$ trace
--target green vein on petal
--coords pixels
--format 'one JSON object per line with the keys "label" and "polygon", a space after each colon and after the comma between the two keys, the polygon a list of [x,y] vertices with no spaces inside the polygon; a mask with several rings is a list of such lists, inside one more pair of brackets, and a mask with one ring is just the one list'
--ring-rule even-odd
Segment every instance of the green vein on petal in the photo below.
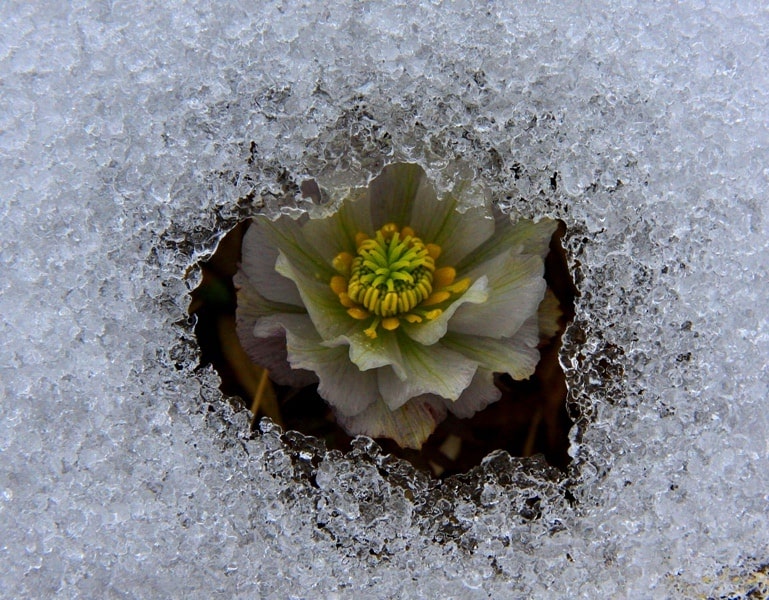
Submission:
{"label": "green vein on petal", "polygon": [[399,343],[394,332],[380,331],[376,339],[369,338],[364,332],[365,324],[359,324],[357,331],[352,331],[323,343],[328,347],[349,346],[349,359],[362,371],[390,366],[400,377],[407,378],[407,372],[404,367]]}
{"label": "green vein on petal", "polygon": [[387,166],[382,170],[381,174],[372,180],[369,186],[369,193],[373,230],[381,228],[386,223],[393,222],[400,226],[405,226],[409,224],[415,199],[420,194],[436,194],[427,180],[424,170],[417,164],[396,163]]}
{"label": "green vein on petal", "polygon": [[469,277],[485,274],[489,280],[489,296],[487,301],[481,304],[465,304],[458,308],[448,325],[449,331],[497,338],[511,337],[531,315],[536,314],[537,308],[544,295],[546,284],[543,278],[544,266],[543,259],[536,255],[525,255],[509,253],[498,255],[475,269]]}
{"label": "green vein on petal", "polygon": [[411,398],[426,393],[431,393],[455,401],[470,383],[477,368],[478,363],[467,358],[461,354],[437,344],[429,347],[414,342],[404,335],[400,335],[399,340],[403,366],[407,375],[406,379],[401,378],[391,369],[384,368],[379,370],[379,388],[385,402],[393,410],[403,405]]}
{"label": "green vein on petal", "polygon": [[316,250],[321,257],[330,264],[334,257],[341,252],[346,251],[355,254],[356,250],[355,236],[359,231],[369,235],[373,234],[370,211],[370,201],[366,188],[354,188],[350,193],[340,204],[336,212],[322,218],[312,218],[305,223],[302,228],[305,238]]}
{"label": "green vein on petal", "polygon": [[401,447],[419,450],[435,429],[438,423],[445,418],[446,410],[440,399],[426,395],[412,400],[392,412],[385,403],[380,399],[373,403],[363,412],[353,417],[338,416],[338,421],[349,433],[365,435],[372,437],[386,437],[392,439]]}
{"label": "green vein on petal", "polygon": [[346,334],[355,328],[356,322],[349,316],[337,297],[326,282],[316,280],[301,270],[296,268],[294,264],[281,250],[276,265],[276,270],[293,281],[297,286],[303,302],[321,338],[325,340]]}
{"label": "green vein on petal", "polygon": [[328,347],[322,345],[320,339],[298,335],[293,331],[287,329],[287,351],[290,364],[295,369],[306,369],[315,372],[319,379],[318,393],[343,415],[352,416],[360,413],[379,397],[377,377],[375,371],[362,371],[348,359],[348,349],[342,346]]}
{"label": "green vein on petal", "polygon": [[264,226],[265,238],[285,256],[295,269],[315,280],[328,282],[335,273],[329,262],[323,259],[305,237],[299,222],[285,215],[274,221],[259,215],[254,219]]}
{"label": "green vein on petal", "polygon": [[530,336],[525,335],[499,339],[466,334],[448,333],[440,342],[447,347],[460,353],[469,359],[478,362],[483,368],[495,372],[508,373],[515,381],[529,378],[534,372],[539,359],[536,335],[532,346],[530,340],[522,339]]}
{"label": "green vein on petal", "polygon": [[442,313],[435,319],[421,323],[412,324],[407,322],[402,323],[402,330],[413,340],[427,346],[434,344],[445,335],[450,320],[462,304],[469,303],[478,304],[487,301],[489,295],[488,280],[487,276],[481,276],[459,297],[447,304]]}
{"label": "green vein on petal", "polygon": [[535,254],[544,259],[548,252],[550,240],[557,227],[557,221],[545,218],[537,222],[526,219],[521,219],[512,224],[510,216],[501,214],[498,210],[495,214],[495,228],[494,233],[491,237],[465,257],[455,266],[459,275],[463,276],[486,262],[495,258],[500,254],[520,246],[522,254]]}

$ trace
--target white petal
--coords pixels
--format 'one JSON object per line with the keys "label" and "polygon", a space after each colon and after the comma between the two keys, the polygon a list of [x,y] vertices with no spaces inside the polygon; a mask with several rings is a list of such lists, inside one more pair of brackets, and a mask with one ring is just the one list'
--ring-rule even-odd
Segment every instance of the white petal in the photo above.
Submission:
{"label": "white petal", "polygon": [[454,266],[469,253],[482,244],[494,234],[495,223],[487,207],[472,207],[461,212],[457,211],[458,201],[449,195],[440,201],[425,196],[418,198],[415,202],[410,224],[423,241],[437,244],[443,249],[438,261],[438,265]]}
{"label": "white petal", "polygon": [[[250,309],[249,303],[245,301],[242,292],[243,288],[239,290],[238,301],[238,309],[236,319],[236,331],[241,345],[251,361],[267,369],[271,378],[279,384],[301,387],[311,384],[317,380],[314,374],[303,370],[293,370],[288,361],[286,346],[285,329],[280,321],[301,323],[302,319],[306,322],[305,326],[313,328],[309,318],[306,314],[273,314],[266,317],[255,315]],[[256,324],[261,321],[262,326],[258,329]],[[259,336],[255,335],[256,330],[260,332]]]}
{"label": "white petal", "polygon": [[537,222],[526,219],[521,219],[512,224],[511,217],[495,210],[495,230],[493,236],[469,254],[459,263],[454,266],[461,276],[499,255],[517,247],[522,254],[534,254],[544,259],[548,253],[550,240],[557,227],[557,221],[545,218]]}
{"label": "white petal", "polygon": [[320,337],[326,340],[350,333],[359,327],[359,323],[347,314],[347,309],[341,305],[337,296],[331,289],[328,283],[330,278],[324,281],[313,278],[295,266],[294,262],[288,259],[281,250],[276,265],[277,271],[294,282],[299,291],[303,303]]}
{"label": "white petal", "polygon": [[455,402],[451,402],[445,401],[446,408],[459,418],[468,418],[473,416],[477,412],[484,409],[489,405],[499,400],[501,396],[501,391],[493,384],[493,373],[488,370],[479,368],[470,385]]}
{"label": "white petal", "polygon": [[440,342],[447,347],[462,354],[471,360],[476,361],[482,368],[495,372],[508,373],[513,379],[518,380],[526,379],[533,374],[540,357],[537,347],[538,339],[536,325],[536,319],[527,321],[535,326],[522,326],[513,338],[498,339],[462,334],[450,333]]}
{"label": "white petal", "polygon": [[295,284],[285,277],[276,272],[275,265],[278,255],[278,249],[273,245],[265,234],[265,227],[261,218],[257,218],[252,221],[245,234],[242,244],[242,256],[239,272],[235,281],[236,285],[242,285],[245,278],[261,296],[269,300],[301,306],[302,302]]}
{"label": "white petal", "polygon": [[350,417],[360,413],[379,397],[376,371],[362,371],[350,361],[347,348],[341,346],[330,348],[322,345],[319,337],[312,338],[296,335],[289,329],[287,333],[287,346],[288,358],[292,367],[310,370],[316,374],[320,382],[318,392],[332,407],[342,415]]}
{"label": "white petal", "polygon": [[544,268],[543,260],[539,256],[508,253],[499,255],[470,272],[470,277],[484,275],[488,276],[490,292],[488,299],[484,304],[465,304],[460,307],[449,322],[449,331],[498,338],[512,336],[528,318],[535,314],[538,306],[544,295],[546,284],[543,278]]}
{"label": "white petal", "polygon": [[306,238],[303,231],[303,224],[307,223],[308,219],[295,220],[289,216],[284,215],[273,221],[259,214],[254,220],[262,226],[263,235],[270,245],[278,249],[292,265],[294,269],[308,277],[317,281],[329,281],[332,276],[336,274],[329,261],[319,254],[317,250]]}
{"label": "white petal", "polygon": [[368,235],[373,235],[370,212],[370,202],[367,189],[363,188],[352,189],[350,195],[341,202],[333,213],[327,215],[322,218],[312,218],[306,222],[302,228],[305,238],[316,250],[319,256],[330,264],[334,257],[341,252],[346,251],[355,254],[357,249],[355,239],[357,233],[362,232]]}
{"label": "white petal", "polygon": [[391,410],[395,410],[412,398],[425,393],[435,394],[454,401],[470,383],[477,368],[477,362],[467,359],[461,354],[443,347],[439,344],[428,347],[410,341],[403,335],[399,339],[403,364],[406,374],[406,378],[401,378],[390,368],[382,368],[378,370],[380,391],[383,399]]}
{"label": "white petal", "polygon": [[389,366],[401,377],[405,378],[406,374],[400,350],[397,333],[383,330],[379,330],[377,338],[373,339],[369,338],[362,330],[368,325],[359,325],[360,329],[349,334],[340,336],[326,342],[327,347],[349,346],[349,356],[351,361],[364,371]]}
{"label": "white petal", "polygon": [[363,412],[353,417],[346,417],[342,415],[337,415],[338,423],[351,435],[366,435],[372,437],[388,437],[404,448],[420,449],[422,445],[432,433],[437,425],[446,417],[446,410],[441,399],[427,394],[413,399],[395,411],[391,411],[381,399],[373,403]]}
{"label": "white petal", "polygon": [[435,192],[428,180],[424,171],[418,164],[397,163],[385,166],[380,175],[373,179],[369,186],[369,195],[373,229],[377,230],[387,223],[393,222],[400,226],[405,226],[410,224],[414,204],[419,197],[421,202],[435,202]]}
{"label": "white petal", "polygon": [[550,288],[548,288],[543,299],[538,308],[538,323],[540,336],[543,341],[548,340],[557,334],[560,328],[558,321],[563,314],[559,302],[557,298]]}
{"label": "white petal", "polygon": [[402,328],[405,333],[415,341],[428,346],[434,344],[446,334],[449,321],[462,304],[469,303],[477,304],[485,302],[489,296],[487,276],[482,276],[473,283],[467,291],[445,308],[439,317],[429,321],[414,324],[403,322]]}

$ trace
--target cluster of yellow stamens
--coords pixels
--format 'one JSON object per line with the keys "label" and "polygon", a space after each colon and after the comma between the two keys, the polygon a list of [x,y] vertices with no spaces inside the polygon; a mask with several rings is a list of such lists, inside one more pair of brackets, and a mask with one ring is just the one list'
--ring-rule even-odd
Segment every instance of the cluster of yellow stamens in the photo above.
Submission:
{"label": "cluster of yellow stamens", "polygon": [[340,274],[331,277],[330,286],[352,318],[362,320],[373,318],[372,324],[365,331],[369,337],[376,338],[379,325],[390,331],[397,329],[402,319],[410,323],[419,323],[425,320],[432,320],[442,314],[442,309],[437,306],[449,300],[452,295],[464,292],[469,287],[470,279],[464,279],[455,283],[456,272],[453,267],[436,268],[435,263],[441,252],[440,246],[433,244],[424,244],[411,227],[398,228],[395,223],[389,223],[378,229],[373,238],[359,232],[356,236],[357,255],[342,251],[332,262],[334,269]]}

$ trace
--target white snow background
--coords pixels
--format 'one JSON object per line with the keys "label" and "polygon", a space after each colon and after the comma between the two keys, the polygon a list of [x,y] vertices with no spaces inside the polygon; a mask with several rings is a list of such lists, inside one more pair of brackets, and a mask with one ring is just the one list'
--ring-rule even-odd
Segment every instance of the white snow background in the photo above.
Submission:
{"label": "white snow background", "polygon": [[[618,598],[743,597],[758,590],[769,559],[769,487],[767,205],[769,180],[769,14],[763,2],[293,2],[41,1],[0,4],[0,595],[9,598]],[[196,370],[198,353],[186,309],[201,272],[194,266],[241,217],[297,203],[294,185],[312,176],[325,185],[364,184],[388,161],[418,161],[442,191],[470,176],[503,206],[526,216],[561,217],[569,228],[566,244],[581,296],[562,356],[570,387],[572,470],[562,475],[536,461],[493,455],[475,472],[442,485],[381,454],[363,439],[348,457],[265,425],[263,435],[249,436],[247,414],[230,409],[212,369]]]}

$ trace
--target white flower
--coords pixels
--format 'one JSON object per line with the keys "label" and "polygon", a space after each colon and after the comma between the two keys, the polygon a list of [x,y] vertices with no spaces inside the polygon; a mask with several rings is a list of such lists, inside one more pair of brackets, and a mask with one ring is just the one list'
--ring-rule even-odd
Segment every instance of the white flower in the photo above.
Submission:
{"label": "white flower", "polygon": [[318,380],[320,394],[333,409],[339,423],[348,433],[391,438],[402,446],[418,449],[448,412],[467,418],[501,397],[493,382],[493,372],[504,372],[519,380],[532,376],[538,361],[539,324],[537,311],[546,291],[543,262],[557,222],[516,220],[482,206],[459,212],[457,199],[450,194],[439,200],[419,165],[395,164],[387,166],[368,188],[353,189],[345,199],[297,219],[284,215],[275,220],[257,215],[243,239],[242,263],[234,281],[238,289],[237,327],[239,339],[252,360],[270,370],[271,377],[280,384],[302,385]]}

